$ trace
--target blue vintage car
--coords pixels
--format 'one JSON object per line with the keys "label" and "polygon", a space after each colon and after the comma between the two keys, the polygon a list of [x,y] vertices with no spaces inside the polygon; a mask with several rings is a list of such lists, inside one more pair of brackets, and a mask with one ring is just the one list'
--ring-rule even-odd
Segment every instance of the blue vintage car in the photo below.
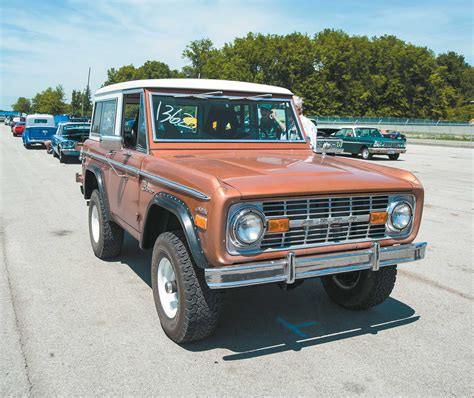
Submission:
{"label": "blue vintage car", "polygon": [[50,137],[56,133],[57,127],[53,115],[47,114],[34,114],[26,116],[25,127],[25,131],[22,136],[24,146],[28,149],[35,144],[39,144],[44,145],[44,141],[50,140]]}
{"label": "blue vintage car", "polygon": [[90,127],[91,127],[90,123],[83,123],[68,122],[64,123],[60,123],[57,130],[56,134],[51,137],[51,147],[53,155],[58,158],[61,163],[65,163],[70,158],[75,157],[79,157],[80,152],[77,148],[77,144],[81,144],[89,137]]}

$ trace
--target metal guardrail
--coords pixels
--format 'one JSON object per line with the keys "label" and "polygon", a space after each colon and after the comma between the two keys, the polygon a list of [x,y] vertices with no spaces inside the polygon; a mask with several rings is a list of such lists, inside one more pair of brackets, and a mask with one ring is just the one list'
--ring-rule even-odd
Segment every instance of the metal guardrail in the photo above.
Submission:
{"label": "metal guardrail", "polygon": [[384,117],[349,117],[327,116],[308,116],[313,119],[316,119],[317,123],[332,124],[380,124],[403,125],[436,126],[470,126],[471,124],[467,121],[451,121],[441,120],[419,119]]}

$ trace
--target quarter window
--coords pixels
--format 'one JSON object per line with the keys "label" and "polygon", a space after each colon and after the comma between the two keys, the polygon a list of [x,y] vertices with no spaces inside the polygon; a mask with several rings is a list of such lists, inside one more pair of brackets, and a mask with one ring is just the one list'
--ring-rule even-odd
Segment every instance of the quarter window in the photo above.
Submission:
{"label": "quarter window", "polygon": [[94,115],[93,119],[92,130],[92,134],[99,135],[115,135],[115,128],[116,110],[117,104],[115,98],[114,100],[100,101],[95,103]]}

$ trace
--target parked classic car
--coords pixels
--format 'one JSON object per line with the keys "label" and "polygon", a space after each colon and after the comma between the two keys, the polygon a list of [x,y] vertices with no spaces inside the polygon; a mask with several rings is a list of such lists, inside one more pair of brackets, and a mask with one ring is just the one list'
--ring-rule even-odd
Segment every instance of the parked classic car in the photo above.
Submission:
{"label": "parked classic car", "polygon": [[406,136],[400,132],[395,130],[382,130],[384,129],[380,130],[383,136],[387,138],[405,140],[406,142]]}
{"label": "parked classic car", "polygon": [[57,127],[53,115],[45,114],[31,114],[26,117],[26,123],[25,130],[22,136],[25,148],[29,149],[32,145],[39,144],[44,145],[44,141],[49,140],[51,136],[55,134]]}
{"label": "parked classic car", "polygon": [[90,129],[90,123],[81,123],[67,122],[65,123],[60,123],[56,132],[51,138],[51,147],[53,155],[58,158],[61,163],[65,163],[69,159],[74,157],[79,159],[80,152],[76,147],[77,143],[82,143],[89,137]]}
{"label": "parked classic car", "polygon": [[[222,289],[270,283],[277,283],[288,288],[298,286],[306,278],[320,277],[329,297],[343,307],[355,310],[366,309],[384,302],[394,287],[398,264],[424,258],[426,243],[414,243],[421,221],[424,193],[422,185],[414,175],[406,171],[374,164],[363,164],[348,158],[324,157],[313,152],[306,140],[289,89],[252,83],[199,79],[159,79],[124,82],[101,88],[96,92],[90,138],[85,141],[82,154],[82,172],[75,175],[84,197],[88,201],[89,234],[93,252],[100,259],[120,256],[125,230],[138,241],[142,249],[153,249],[151,264],[151,280],[157,312],[165,333],[174,341],[180,343],[201,339],[211,334],[217,326]],[[125,116],[134,112],[136,122],[130,132],[125,127]]]}
{"label": "parked classic car", "polygon": [[18,122],[20,123],[16,123],[11,129],[13,137],[14,136],[21,136],[25,130],[26,123],[24,122]]}
{"label": "parked classic car", "polygon": [[314,125],[317,126],[316,153],[337,154],[343,153],[343,143],[342,139],[332,136],[331,133],[338,130],[338,127],[334,130],[332,129],[322,128],[317,125],[317,120],[314,118],[309,118]]}
{"label": "parked classic car", "polygon": [[397,160],[401,153],[406,153],[406,146],[405,141],[396,139],[387,138],[382,135],[379,129],[373,127],[357,126],[345,126],[340,128],[340,129],[334,136],[343,139],[343,150],[345,153],[349,153],[355,156],[361,155],[364,160],[370,159],[374,154],[387,155],[392,160]]}

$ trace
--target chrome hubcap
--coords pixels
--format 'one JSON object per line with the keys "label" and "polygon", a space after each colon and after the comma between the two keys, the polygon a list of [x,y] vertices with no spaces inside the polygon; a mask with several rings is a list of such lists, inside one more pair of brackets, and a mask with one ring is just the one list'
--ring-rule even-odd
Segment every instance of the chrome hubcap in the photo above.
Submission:
{"label": "chrome hubcap", "polygon": [[91,225],[92,235],[94,242],[98,243],[100,234],[100,228],[99,215],[98,210],[96,205],[92,205],[91,216],[91,221],[90,219]]}
{"label": "chrome hubcap", "polygon": [[168,258],[164,257],[159,261],[157,280],[159,296],[161,305],[166,315],[170,318],[174,318],[177,312],[179,301],[175,274],[172,266]]}
{"label": "chrome hubcap", "polygon": [[336,285],[341,289],[345,290],[349,290],[355,287],[359,281],[361,273],[359,272],[350,272],[352,273],[347,273],[338,275],[334,275],[332,278]]}

